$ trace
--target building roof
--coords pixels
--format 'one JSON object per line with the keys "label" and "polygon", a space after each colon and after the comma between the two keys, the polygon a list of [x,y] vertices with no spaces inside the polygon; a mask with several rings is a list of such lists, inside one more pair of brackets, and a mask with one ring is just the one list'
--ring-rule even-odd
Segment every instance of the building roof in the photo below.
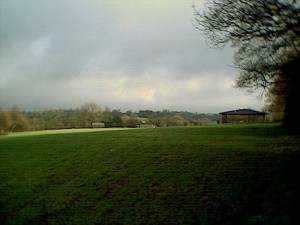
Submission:
{"label": "building roof", "polygon": [[238,109],[229,111],[221,112],[218,114],[225,115],[264,115],[268,114],[266,112],[262,112],[250,109],[251,108],[242,108]]}

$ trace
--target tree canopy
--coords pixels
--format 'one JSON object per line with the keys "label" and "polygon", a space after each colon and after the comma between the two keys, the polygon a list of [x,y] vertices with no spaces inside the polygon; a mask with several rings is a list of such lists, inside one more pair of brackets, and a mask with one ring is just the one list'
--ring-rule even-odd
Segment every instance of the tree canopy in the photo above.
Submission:
{"label": "tree canopy", "polygon": [[[269,94],[275,95],[275,103],[282,102],[285,114],[284,119],[286,126],[292,129],[299,127],[299,119],[293,117],[299,112],[299,107],[296,99],[299,95],[299,76],[296,74],[299,69],[300,47],[300,4],[299,0],[212,0],[206,2],[204,9],[199,10],[194,7],[195,11],[195,27],[201,31],[208,37],[210,46],[222,47],[229,44],[235,49],[234,60],[235,66],[239,69],[240,73],[235,82],[237,88],[245,88],[251,91],[261,89],[269,92]],[[276,101],[277,98],[284,99],[284,101]]]}

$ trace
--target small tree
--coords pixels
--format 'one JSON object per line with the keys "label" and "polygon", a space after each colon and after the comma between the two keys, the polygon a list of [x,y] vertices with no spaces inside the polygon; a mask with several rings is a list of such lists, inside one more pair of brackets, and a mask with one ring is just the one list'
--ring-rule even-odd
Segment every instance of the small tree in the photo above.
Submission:
{"label": "small tree", "polygon": [[114,115],[112,118],[112,126],[115,127],[122,127],[123,125],[122,119],[120,115]]}
{"label": "small tree", "polygon": [[4,110],[0,109],[0,135],[3,134],[7,134],[12,126],[12,120],[10,115],[9,112],[8,112]]}
{"label": "small tree", "polygon": [[124,115],[122,118],[122,123],[124,127],[129,127],[134,128],[138,126],[136,125],[140,122],[138,116],[135,114],[132,114],[128,115]]}
{"label": "small tree", "polygon": [[12,131],[24,131],[28,130],[29,126],[28,118],[24,115],[18,107],[14,107],[11,111],[10,113],[12,122],[10,129]]}

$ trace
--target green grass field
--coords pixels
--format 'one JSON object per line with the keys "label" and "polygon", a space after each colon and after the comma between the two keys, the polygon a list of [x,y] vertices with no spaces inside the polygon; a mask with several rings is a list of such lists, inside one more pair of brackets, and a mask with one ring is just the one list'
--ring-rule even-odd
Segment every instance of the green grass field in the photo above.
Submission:
{"label": "green grass field", "polygon": [[33,132],[16,134],[0,137],[0,224],[55,224],[59,225],[68,224],[80,225],[99,224],[199,224],[203,225],[216,224],[268,224],[277,225],[299,224],[299,194],[300,140],[299,135],[286,134],[277,124],[240,124],[238,125],[217,125],[194,127],[175,127],[171,128],[106,130],[106,129]]}

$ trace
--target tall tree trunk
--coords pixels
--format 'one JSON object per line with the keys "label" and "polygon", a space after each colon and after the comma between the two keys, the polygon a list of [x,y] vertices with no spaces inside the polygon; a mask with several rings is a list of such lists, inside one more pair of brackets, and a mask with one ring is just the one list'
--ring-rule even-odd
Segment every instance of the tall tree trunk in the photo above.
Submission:
{"label": "tall tree trunk", "polygon": [[286,99],[285,105],[284,126],[285,126],[287,130],[299,132],[300,130],[300,80],[299,71],[300,63],[300,59],[298,56],[298,58],[285,65],[283,69],[283,73],[284,73],[287,80],[286,79],[285,94],[285,101]]}

